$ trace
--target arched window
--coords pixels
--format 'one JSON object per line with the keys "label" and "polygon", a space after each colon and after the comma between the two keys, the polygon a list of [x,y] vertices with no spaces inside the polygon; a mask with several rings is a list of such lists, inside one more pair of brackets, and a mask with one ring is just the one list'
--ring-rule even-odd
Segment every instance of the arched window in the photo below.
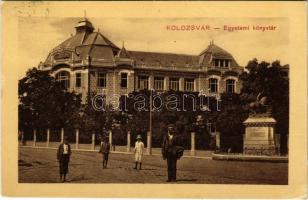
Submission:
{"label": "arched window", "polygon": [[226,93],[234,93],[235,91],[235,80],[231,79],[227,79],[226,82]]}
{"label": "arched window", "polygon": [[209,81],[209,91],[212,93],[217,93],[218,89],[218,80],[215,78],[210,78]]}
{"label": "arched window", "polygon": [[63,86],[66,90],[67,89],[70,87],[70,76],[69,72],[65,71],[62,71],[56,74],[56,80],[60,82]]}

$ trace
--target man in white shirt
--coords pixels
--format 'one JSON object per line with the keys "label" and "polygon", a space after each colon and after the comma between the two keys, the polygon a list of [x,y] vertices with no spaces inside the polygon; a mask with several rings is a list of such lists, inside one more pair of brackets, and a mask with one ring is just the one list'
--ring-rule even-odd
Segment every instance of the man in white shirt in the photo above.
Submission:
{"label": "man in white shirt", "polygon": [[138,165],[139,162],[139,170],[141,170],[142,162],[142,157],[144,149],[144,142],[143,144],[141,135],[138,135],[136,139],[138,140],[135,143],[134,154],[135,152],[135,165],[134,169],[138,170],[137,169]]}

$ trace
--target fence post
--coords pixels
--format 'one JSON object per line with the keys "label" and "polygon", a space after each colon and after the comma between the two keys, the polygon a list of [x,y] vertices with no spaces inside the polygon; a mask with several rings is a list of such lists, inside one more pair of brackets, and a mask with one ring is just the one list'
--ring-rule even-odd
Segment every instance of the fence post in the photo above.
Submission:
{"label": "fence post", "polygon": [[25,144],[25,140],[24,131],[22,129],[21,134],[21,145],[24,146]]}
{"label": "fence post", "polygon": [[129,130],[127,133],[127,152],[130,152],[131,144],[131,133]]}
{"label": "fence post", "polygon": [[61,128],[61,143],[65,142],[64,141],[64,128]]}
{"label": "fence post", "polygon": [[47,136],[46,147],[49,147],[50,139],[50,129],[47,129]]}
{"label": "fence post", "polygon": [[191,132],[191,155],[194,156],[195,156],[195,132]]}
{"label": "fence post", "polygon": [[75,149],[78,149],[79,147],[79,129],[77,129],[75,130],[76,138]]}
{"label": "fence post", "polygon": [[33,135],[34,133],[33,138],[33,147],[37,146],[36,145],[36,139],[37,141],[36,135],[37,137],[36,133],[36,129],[34,129]]}
{"label": "fence post", "polygon": [[152,137],[151,133],[149,130],[147,133],[147,153],[148,155],[152,155],[151,141]]}
{"label": "fence post", "polygon": [[92,133],[92,150],[95,150],[95,133]]}
{"label": "fence post", "polygon": [[109,141],[110,147],[110,151],[113,151],[112,136],[112,132],[110,129],[109,134]]}
{"label": "fence post", "polygon": [[216,132],[216,146],[219,150],[220,148],[220,132]]}

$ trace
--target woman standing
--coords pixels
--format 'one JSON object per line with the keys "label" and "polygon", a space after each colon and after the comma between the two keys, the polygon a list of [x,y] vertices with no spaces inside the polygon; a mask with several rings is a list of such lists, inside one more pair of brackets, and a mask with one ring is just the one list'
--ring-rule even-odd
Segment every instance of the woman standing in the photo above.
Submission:
{"label": "woman standing", "polygon": [[144,142],[143,144],[141,135],[138,135],[136,139],[138,140],[135,143],[134,154],[135,152],[135,165],[134,169],[138,170],[137,169],[138,165],[139,162],[139,170],[141,170],[142,162],[142,157],[144,149]]}

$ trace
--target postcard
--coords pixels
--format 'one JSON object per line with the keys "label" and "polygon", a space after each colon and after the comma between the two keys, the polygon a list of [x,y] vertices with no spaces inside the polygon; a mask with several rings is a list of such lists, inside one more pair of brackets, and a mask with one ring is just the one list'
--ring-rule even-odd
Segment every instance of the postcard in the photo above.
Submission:
{"label": "postcard", "polygon": [[222,1],[214,2],[72,2],[6,2],[2,4],[2,140],[3,194],[7,196],[32,197],[112,197],[155,198],[302,198],[307,196],[307,45],[306,2],[226,2]]}

